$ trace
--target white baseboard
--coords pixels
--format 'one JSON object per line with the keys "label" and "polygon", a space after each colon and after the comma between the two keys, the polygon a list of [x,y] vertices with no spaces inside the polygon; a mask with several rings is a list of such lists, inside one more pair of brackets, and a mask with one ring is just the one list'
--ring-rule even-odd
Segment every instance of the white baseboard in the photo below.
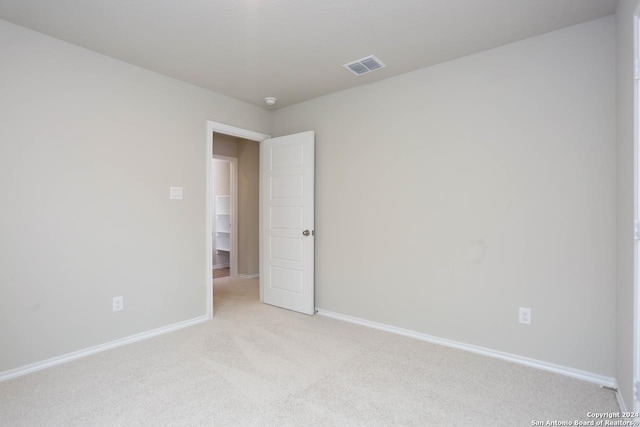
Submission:
{"label": "white baseboard", "polygon": [[209,316],[205,315],[196,318],[180,322],[126,337],[80,350],[27,365],[0,373],[0,382],[4,381],[35,372],[104,351],[164,334],[210,320]]}
{"label": "white baseboard", "polygon": [[238,274],[237,277],[247,279],[252,279],[259,278],[259,274],[248,275],[242,274]]}
{"label": "white baseboard", "polygon": [[216,269],[228,268],[230,267],[230,263],[224,263],[222,264],[217,264],[213,265],[213,269],[215,270]]}
{"label": "white baseboard", "polygon": [[617,387],[615,391],[617,402],[621,413],[622,412],[628,412],[627,409],[627,408],[621,393],[619,389]]}
{"label": "white baseboard", "polygon": [[[441,338],[413,331],[350,316],[332,312],[317,308],[318,314],[324,316],[360,325],[397,334],[432,343],[446,346],[479,354],[512,362],[531,367],[541,369],[590,382],[606,387],[612,388],[617,390],[617,382],[614,378],[547,362],[478,346]],[[615,391],[618,395],[620,391]],[[618,397],[620,403],[622,399]]]}

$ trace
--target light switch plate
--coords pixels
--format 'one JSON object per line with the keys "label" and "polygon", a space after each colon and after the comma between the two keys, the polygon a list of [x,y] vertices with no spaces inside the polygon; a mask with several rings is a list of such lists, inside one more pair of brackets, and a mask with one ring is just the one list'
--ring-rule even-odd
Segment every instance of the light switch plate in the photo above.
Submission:
{"label": "light switch plate", "polygon": [[171,186],[170,189],[170,199],[175,200],[182,200],[183,198],[183,188],[181,187],[175,187]]}

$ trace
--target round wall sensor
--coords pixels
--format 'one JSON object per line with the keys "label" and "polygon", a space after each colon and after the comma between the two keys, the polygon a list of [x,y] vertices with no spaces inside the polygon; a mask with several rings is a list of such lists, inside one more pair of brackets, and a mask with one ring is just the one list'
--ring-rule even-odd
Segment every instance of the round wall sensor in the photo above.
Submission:
{"label": "round wall sensor", "polygon": [[266,104],[270,106],[272,106],[276,104],[277,100],[277,98],[273,97],[266,97],[265,100]]}

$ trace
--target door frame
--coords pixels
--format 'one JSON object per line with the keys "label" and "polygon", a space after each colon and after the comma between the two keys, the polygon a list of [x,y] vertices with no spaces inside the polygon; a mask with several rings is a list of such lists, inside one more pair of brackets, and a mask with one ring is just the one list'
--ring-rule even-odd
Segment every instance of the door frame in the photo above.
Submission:
{"label": "door frame", "polygon": [[[206,226],[205,230],[206,246],[206,298],[207,316],[209,319],[213,318],[213,260],[212,233],[211,219],[212,207],[211,203],[213,202],[211,180],[211,160],[213,157],[213,133],[224,134],[258,142],[260,143],[265,140],[271,138],[271,136],[257,132],[209,120],[207,120],[206,147],[206,181],[205,185],[206,191]],[[259,234],[259,245],[261,248],[262,238],[262,232],[260,229]],[[263,301],[262,291],[262,287],[260,287],[260,301]]]}
{"label": "door frame", "polygon": [[[230,275],[234,277],[238,275],[237,269],[238,255],[238,238],[237,227],[238,219],[237,215],[238,169],[238,158],[212,154],[212,161],[215,160],[229,163],[230,167],[230,185],[229,189],[230,193],[230,207],[231,211],[230,220],[231,225],[230,242],[230,251],[229,255],[230,267]],[[212,200],[210,205],[212,214],[215,202],[212,196]],[[212,260],[214,248],[212,246]],[[210,218],[213,224],[214,218]]]}
{"label": "door frame", "polygon": [[[634,100],[633,104],[634,138],[634,226],[638,228],[640,211],[640,157],[640,85],[639,80],[637,75],[640,62],[640,7],[634,11],[633,45],[634,57]],[[640,270],[640,251],[637,230],[635,230],[634,253],[634,311],[633,315],[634,319],[633,344],[633,387],[632,407],[634,412],[640,411],[640,400],[636,398],[637,386],[640,382]]]}

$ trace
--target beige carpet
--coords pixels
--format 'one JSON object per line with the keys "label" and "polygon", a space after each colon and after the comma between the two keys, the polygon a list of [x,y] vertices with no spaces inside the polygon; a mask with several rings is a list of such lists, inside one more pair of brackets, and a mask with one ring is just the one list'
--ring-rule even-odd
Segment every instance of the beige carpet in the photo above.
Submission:
{"label": "beige carpet", "polygon": [[530,426],[533,420],[567,420],[586,419],[586,412],[618,411],[614,393],[595,385],[555,374],[350,324],[319,316],[306,316],[258,303],[258,281],[227,277],[215,281],[213,321],[138,343],[105,352],[0,384],[0,425],[7,426],[184,426],[473,426]]}

